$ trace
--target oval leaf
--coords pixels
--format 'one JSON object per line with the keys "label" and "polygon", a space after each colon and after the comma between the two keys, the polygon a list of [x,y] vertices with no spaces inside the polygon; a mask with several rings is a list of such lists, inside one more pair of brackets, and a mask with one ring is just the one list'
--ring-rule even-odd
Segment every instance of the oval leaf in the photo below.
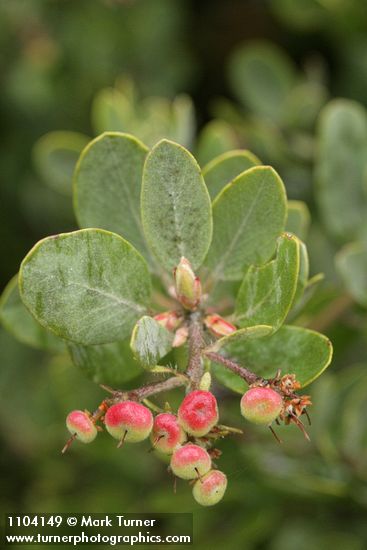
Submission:
{"label": "oval leaf", "polygon": [[288,213],[286,225],[286,231],[294,234],[302,240],[306,239],[310,223],[310,214],[307,205],[303,201],[293,200],[289,200],[288,203]]}
{"label": "oval leaf", "polygon": [[283,234],[278,241],[276,258],[263,266],[257,267],[251,266],[244,279],[239,291],[236,304],[236,323],[244,327],[262,324],[271,325],[274,330],[278,329],[284,321],[292,304],[296,289],[300,264],[299,255],[299,241],[296,237],[289,234]]}
{"label": "oval leaf", "polygon": [[220,352],[238,362],[265,379],[273,377],[279,368],[285,374],[294,374],[303,387],[315,380],[327,367],[330,363],[332,358],[332,345],[327,337],[317,332],[299,327],[284,325],[275,333],[258,340],[248,340],[244,346],[242,342],[234,342],[224,348]]}
{"label": "oval leaf", "polygon": [[367,208],[363,189],[365,172],[367,164],[367,117],[365,109],[356,102],[345,100],[333,100],[322,110],[319,123],[319,132],[317,148],[318,154],[316,169],[316,195],[323,220],[331,234],[345,242],[356,237],[359,230],[366,220]]}
{"label": "oval leaf", "polygon": [[210,351],[217,352],[220,350],[224,350],[234,345],[244,345],[247,341],[263,337],[269,335],[272,331],[272,327],[265,325],[259,325],[257,326],[247,327],[238,330],[232,333],[217,340],[214,344],[210,346]]}
{"label": "oval leaf", "polygon": [[144,162],[148,150],[145,145],[133,137],[127,134],[109,132],[103,134],[91,142],[84,150],[78,162],[74,176],[74,209],[80,228],[96,227],[112,231],[121,235],[134,245],[142,254],[147,254],[140,218],[140,203],[141,181]]}
{"label": "oval leaf", "polygon": [[226,186],[213,202],[213,215],[214,225],[213,238],[206,262],[206,266],[210,271],[213,279],[221,279],[234,280],[241,279],[244,273],[251,264],[260,264],[269,259],[275,251],[276,241],[284,229],[286,217],[286,196],[284,186],[278,174],[270,167],[259,166],[247,170]]}
{"label": "oval leaf", "polygon": [[8,284],[3,292],[0,302],[0,321],[7,330],[21,342],[30,346],[43,350],[59,352],[65,350],[65,346],[64,342],[39,324],[32,316],[26,308],[21,299],[18,286],[18,275],[15,275]]}
{"label": "oval leaf", "polygon": [[252,111],[260,115],[277,121],[282,119],[287,113],[285,109],[288,95],[296,80],[296,73],[290,57],[282,50],[271,43],[264,41],[244,45],[237,49],[230,60],[229,75],[233,90],[241,102]]}
{"label": "oval leaf", "polygon": [[221,364],[212,363],[211,367],[211,371],[214,376],[222,385],[235,392],[243,395],[248,388],[247,382],[239,376],[225,367]]}
{"label": "oval leaf", "polygon": [[162,326],[155,320],[148,316],[143,316],[136,324],[133,330],[130,345],[132,351],[135,356],[146,369],[157,365],[159,360],[167,354],[171,349],[174,335]]}
{"label": "oval leaf", "polygon": [[39,139],[36,143],[33,150],[33,159],[35,166],[45,183],[54,190],[65,195],[70,196],[72,192],[72,177],[77,161],[82,150],[87,144],[90,139],[86,136],[77,132],[59,131],[54,131],[46,134]]}
{"label": "oval leaf", "polygon": [[46,238],[37,243],[22,262],[19,282],[22,300],[30,311],[39,322],[59,336],[85,345],[107,343],[126,337],[139,317],[143,314],[150,295],[150,278],[145,261],[133,247],[118,235],[103,230],[87,229]]}
{"label": "oval leaf", "polygon": [[196,161],[188,151],[180,145],[163,139],[152,150],[147,158],[144,170],[141,201],[143,226],[147,241],[153,251],[164,267],[171,269],[178,264],[183,255],[192,263],[194,269],[200,266],[206,254],[211,241],[212,229],[212,220],[210,198]]}
{"label": "oval leaf", "polygon": [[343,247],[336,257],[336,265],[345,285],[352,296],[357,302],[363,306],[367,306],[367,250],[359,243],[352,243]]}
{"label": "oval leaf", "polygon": [[212,201],[223,188],[240,174],[251,167],[261,164],[258,158],[249,151],[245,150],[236,150],[225,153],[214,159],[205,166],[203,170],[203,176],[207,185]]}
{"label": "oval leaf", "polygon": [[299,265],[298,278],[297,282],[296,291],[294,295],[293,305],[297,303],[302,297],[307,286],[309,282],[309,258],[307,248],[305,244],[301,241],[299,241]]}
{"label": "oval leaf", "polygon": [[239,144],[238,138],[232,126],[223,120],[212,120],[204,126],[199,135],[195,155],[201,166],[205,165],[219,155],[226,152],[238,148]]}
{"label": "oval leaf", "polygon": [[85,346],[70,342],[68,348],[73,363],[89,378],[94,382],[100,384],[106,384],[114,387],[118,387],[125,384],[131,380],[134,380],[144,372],[135,360],[131,352],[128,340],[125,340],[101,345]]}
{"label": "oval leaf", "polygon": [[128,132],[132,130],[134,115],[134,104],[129,97],[116,88],[104,88],[98,92],[94,98],[92,106],[92,120],[96,133],[100,134],[107,131],[112,132]]}

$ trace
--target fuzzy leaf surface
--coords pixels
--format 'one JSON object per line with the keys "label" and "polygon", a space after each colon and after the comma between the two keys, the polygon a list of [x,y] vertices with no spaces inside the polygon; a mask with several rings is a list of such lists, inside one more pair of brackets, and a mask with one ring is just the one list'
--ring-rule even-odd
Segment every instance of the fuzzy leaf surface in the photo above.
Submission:
{"label": "fuzzy leaf surface", "polygon": [[134,324],[144,313],[150,297],[150,278],[146,263],[140,254],[123,238],[113,233],[97,229],[87,229],[46,238],[37,243],[22,262],[20,273],[19,284],[22,300],[31,313],[42,325],[61,337],[86,345],[106,343],[122,339],[128,335]]}
{"label": "fuzzy leaf surface", "polygon": [[192,155],[183,147],[173,142],[166,140],[161,140],[152,150],[149,154],[144,167],[141,202],[143,225],[146,239],[152,251],[164,267],[169,270],[178,264],[182,256],[186,257],[191,263],[194,269],[200,266],[206,255],[211,241],[212,231],[212,216],[210,198],[198,165]]}
{"label": "fuzzy leaf surface", "polygon": [[220,280],[240,280],[250,265],[255,264],[261,264],[270,259],[275,250],[277,239],[284,230],[287,210],[286,195],[283,183],[279,176],[271,167],[263,166],[256,166],[241,174],[225,187],[216,198],[213,203],[213,222],[214,226],[212,243],[205,264],[212,278]]}

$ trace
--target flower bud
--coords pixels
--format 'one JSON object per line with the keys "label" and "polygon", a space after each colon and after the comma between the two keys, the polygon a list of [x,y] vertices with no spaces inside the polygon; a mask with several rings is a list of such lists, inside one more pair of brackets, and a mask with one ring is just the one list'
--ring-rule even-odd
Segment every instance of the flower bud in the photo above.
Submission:
{"label": "flower bud", "polygon": [[208,391],[210,390],[211,384],[211,375],[209,371],[206,371],[201,378],[199,385],[199,390]]}
{"label": "flower bud", "polygon": [[158,323],[169,331],[173,331],[177,329],[180,325],[184,317],[177,312],[173,311],[163,312],[158,314],[153,317]]}
{"label": "flower bud", "polygon": [[178,300],[183,306],[186,309],[191,310],[195,310],[200,303],[201,295],[201,285],[200,280],[193,271],[190,263],[186,258],[182,257],[179,264],[174,270],[174,274],[176,289],[176,296]]}
{"label": "flower bud", "polygon": [[226,336],[236,331],[238,329],[234,325],[230,323],[220,316],[216,314],[212,314],[207,316],[204,320],[205,325],[215,336],[219,337]]}
{"label": "flower bud", "polygon": [[172,343],[172,347],[174,348],[182,346],[187,340],[189,334],[188,327],[184,326],[181,326],[175,333],[175,335]]}

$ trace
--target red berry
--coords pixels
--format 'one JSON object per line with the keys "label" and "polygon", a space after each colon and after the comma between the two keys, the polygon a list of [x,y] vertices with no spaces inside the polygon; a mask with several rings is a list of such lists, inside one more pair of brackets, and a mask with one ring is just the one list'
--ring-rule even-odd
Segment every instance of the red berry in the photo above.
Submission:
{"label": "red berry", "polygon": [[153,422],[153,417],[151,412],[148,408],[141,404],[133,401],[124,401],[111,406],[107,411],[105,417],[105,424],[107,430],[114,438],[128,442],[139,442],[147,438],[152,430]]}
{"label": "red berry", "polygon": [[186,395],[179,408],[178,415],[179,423],[186,432],[194,436],[199,437],[206,435],[210,431],[212,427],[216,425],[218,421],[218,411],[217,402],[213,394],[209,391],[200,390],[196,390]]}
{"label": "red berry", "polygon": [[170,465],[173,472],[176,476],[185,479],[194,479],[206,474],[211,469],[211,459],[207,451],[203,448],[197,445],[189,443],[175,450],[172,456]]}
{"label": "red berry", "polygon": [[241,399],[241,414],[248,420],[256,424],[269,425],[279,416],[283,406],[283,400],[280,394],[271,388],[261,387],[254,387],[246,392]]}
{"label": "red berry", "polygon": [[196,482],[193,488],[193,496],[198,503],[204,506],[211,506],[217,504],[222,499],[227,487],[227,478],[225,474],[218,470],[212,470]]}
{"label": "red berry", "polygon": [[69,413],[66,419],[66,424],[67,428],[72,435],[75,435],[75,438],[84,443],[89,443],[93,441],[97,435],[97,430],[95,425],[91,419],[85,411],[76,410]]}
{"label": "red berry", "polygon": [[153,429],[150,437],[154,448],[158,451],[167,454],[172,454],[176,448],[186,440],[186,434],[178,423],[177,418],[174,414],[168,413],[161,413],[156,416],[154,420]]}

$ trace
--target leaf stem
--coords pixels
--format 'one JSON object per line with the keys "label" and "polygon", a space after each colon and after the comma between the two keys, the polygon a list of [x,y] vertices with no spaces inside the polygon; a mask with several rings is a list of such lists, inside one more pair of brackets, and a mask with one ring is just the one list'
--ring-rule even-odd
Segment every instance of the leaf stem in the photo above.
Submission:
{"label": "leaf stem", "polygon": [[[186,385],[188,381],[184,375],[177,375],[160,382],[140,387],[132,390],[126,391],[117,390],[112,392],[113,397],[110,399],[106,399],[105,402],[109,405],[122,401],[129,400],[135,400],[140,401],[145,399],[150,396],[182,386]],[[108,389],[106,387],[102,386],[104,389]]]}
{"label": "leaf stem", "polygon": [[241,366],[237,363],[230,359],[228,359],[217,353],[209,351],[204,354],[210,359],[215,362],[223,365],[230,370],[238,375],[246,381],[249,385],[262,379],[247,368]]}

